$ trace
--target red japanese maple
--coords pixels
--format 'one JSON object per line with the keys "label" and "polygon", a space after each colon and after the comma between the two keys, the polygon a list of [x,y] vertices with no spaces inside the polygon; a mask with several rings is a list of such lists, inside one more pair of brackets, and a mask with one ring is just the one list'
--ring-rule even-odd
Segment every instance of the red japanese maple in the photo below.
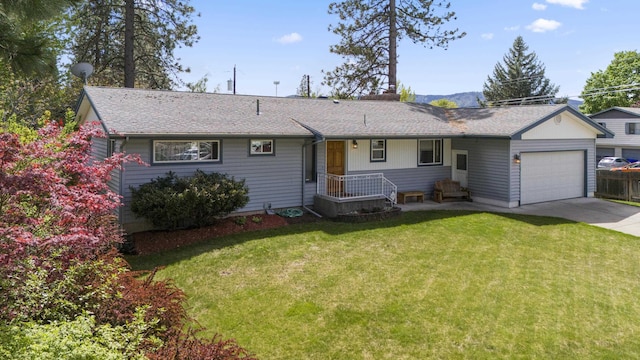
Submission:
{"label": "red japanese maple", "polygon": [[36,140],[21,142],[18,135],[10,133],[0,133],[0,247],[0,266],[29,248],[37,248],[49,251],[53,248],[68,249],[71,257],[91,257],[123,240],[113,217],[113,210],[122,205],[119,195],[109,189],[107,183],[113,171],[120,169],[125,162],[132,161],[141,162],[138,156],[117,153],[106,159],[91,158],[91,140],[105,135],[94,126],[83,126],[77,131],[68,132],[56,122],[50,122],[39,130]]}

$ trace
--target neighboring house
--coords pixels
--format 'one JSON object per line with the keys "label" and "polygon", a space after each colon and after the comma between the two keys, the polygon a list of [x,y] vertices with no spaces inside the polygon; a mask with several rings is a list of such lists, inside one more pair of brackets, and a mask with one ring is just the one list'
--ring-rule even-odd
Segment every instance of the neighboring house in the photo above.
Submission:
{"label": "neighboring house", "polygon": [[[99,121],[109,137],[93,141],[95,157],[104,157],[114,150],[140,154],[149,167],[129,163],[125,170],[115,175],[110,185],[123,196],[124,205],[119,214],[120,221],[130,233],[146,228],[145,222],[133,215],[128,206],[131,196],[130,187],[136,187],[170,171],[182,176],[192,175],[195,170],[224,173],[247,182],[250,200],[241,212],[260,211],[266,207],[279,208],[312,206],[316,196],[332,197],[328,184],[338,177],[341,184],[338,192],[344,194],[350,184],[382,176],[385,184],[394,183],[393,191],[421,191],[430,196],[435,181],[451,177],[470,189],[474,200],[505,207],[566,198],[593,196],[595,189],[595,142],[597,136],[613,137],[612,133],[567,105],[550,105],[463,109],[445,109],[423,104],[382,101],[343,101],[179,92],[116,88],[85,87],[78,104],[77,117],[82,122]],[[393,200],[395,195],[386,190],[375,190]]]}
{"label": "neighboring house", "polygon": [[634,160],[640,160],[640,108],[622,107],[613,107],[588,116],[597,123],[615,133],[615,137],[611,138],[598,138],[596,141],[596,160],[599,161],[602,157],[611,156],[622,157]]}

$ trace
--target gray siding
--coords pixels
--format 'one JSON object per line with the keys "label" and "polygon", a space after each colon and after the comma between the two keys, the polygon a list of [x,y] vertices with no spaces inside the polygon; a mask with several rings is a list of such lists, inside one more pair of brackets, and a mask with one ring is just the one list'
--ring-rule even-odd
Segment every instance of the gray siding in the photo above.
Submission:
{"label": "gray siding", "polygon": [[[514,180],[509,175],[510,170],[511,158],[509,151],[509,140],[495,139],[454,139],[452,141],[452,150],[468,150],[468,186],[471,191],[472,197],[476,196],[501,202],[508,202],[510,198],[509,188],[511,187]],[[517,181],[519,185],[519,177]]]}
{"label": "gray siding", "polygon": [[640,147],[640,135],[636,134],[626,134],[626,123],[640,123],[640,117],[615,110],[608,111],[596,116],[590,117],[596,122],[601,123],[605,123],[606,128],[615,133],[614,138],[599,138],[595,141],[598,147],[603,147],[636,148]]}
{"label": "gray siding", "polygon": [[[92,141],[91,153],[91,157],[97,161],[102,161],[107,158],[108,150],[108,146],[109,140],[106,138],[93,138]],[[111,172],[111,179],[107,183],[111,191],[120,194],[121,175],[121,170],[115,170]],[[122,208],[118,208],[113,211],[119,219],[122,214]]]}
{"label": "gray siding", "polygon": [[[147,167],[129,163],[124,174],[124,180],[123,193],[125,206],[123,210],[123,223],[142,222],[132,214],[128,205],[131,199],[130,187],[137,187],[171,171],[180,176],[190,176],[198,169],[207,172],[217,172],[232,176],[237,180],[245,180],[249,190],[250,202],[241,211],[261,211],[265,202],[271,203],[272,208],[280,208],[300,206],[302,201],[302,149],[303,139],[275,139],[275,156],[249,156],[248,139],[234,139],[222,139],[221,146],[222,163],[208,163],[204,162],[177,164],[152,164]],[[139,153],[143,160],[151,163],[152,140],[129,140],[127,147],[127,153]]]}
{"label": "gray siding", "polygon": [[[585,165],[586,194],[590,196],[595,192],[595,169],[596,165],[595,144],[595,139],[571,139],[569,140],[529,140],[513,141],[512,146],[512,153],[531,152],[566,151],[578,150],[586,152]],[[520,167],[514,164],[512,167],[511,176],[512,181],[511,194],[512,201],[519,201],[520,197],[520,186],[519,182],[520,176]]]}

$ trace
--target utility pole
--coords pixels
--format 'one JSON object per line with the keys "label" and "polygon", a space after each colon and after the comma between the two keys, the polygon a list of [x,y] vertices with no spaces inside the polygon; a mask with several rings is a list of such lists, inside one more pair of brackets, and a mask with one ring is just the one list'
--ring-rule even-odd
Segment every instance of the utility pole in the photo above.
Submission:
{"label": "utility pole", "polygon": [[277,93],[277,88],[280,83],[280,81],[276,81],[278,80],[274,81],[273,83],[275,86],[275,94],[276,98],[278,96]]}

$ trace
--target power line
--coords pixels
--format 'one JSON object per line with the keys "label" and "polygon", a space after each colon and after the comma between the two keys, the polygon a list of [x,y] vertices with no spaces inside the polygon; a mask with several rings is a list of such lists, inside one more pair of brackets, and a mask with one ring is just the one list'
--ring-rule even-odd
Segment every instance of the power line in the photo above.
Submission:
{"label": "power line", "polygon": [[528,97],[505,99],[493,101],[489,101],[490,104],[504,105],[508,105],[532,103],[536,103],[544,101],[561,100],[565,98],[576,97],[582,98],[599,95],[615,93],[619,93],[640,90],[640,84],[625,84],[623,85],[611,86],[607,87],[592,89],[585,93],[578,95],[568,95],[560,98],[549,95],[544,95]]}

